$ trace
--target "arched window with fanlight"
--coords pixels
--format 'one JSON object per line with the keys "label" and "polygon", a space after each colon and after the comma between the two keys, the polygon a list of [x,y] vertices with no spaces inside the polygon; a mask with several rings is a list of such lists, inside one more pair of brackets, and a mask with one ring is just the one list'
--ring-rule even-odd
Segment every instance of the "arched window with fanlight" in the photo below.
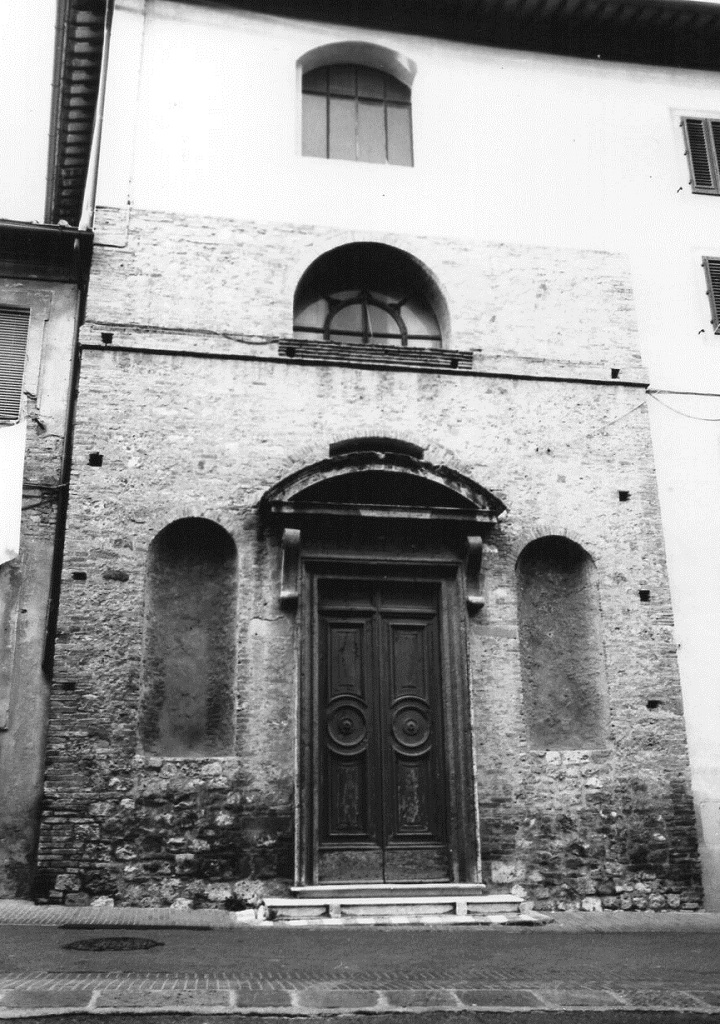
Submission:
{"label": "arched window with fanlight", "polygon": [[326,158],[412,166],[413,158],[410,88],[391,75],[379,69],[352,64],[334,64],[307,71],[303,76],[302,155]]}
{"label": "arched window with fanlight", "polygon": [[356,243],[339,247],[319,258],[302,277],[295,295],[294,333],[295,339],[322,340],[342,344],[436,348],[442,345],[441,319],[445,319],[438,290],[420,264],[406,253],[381,243]]}

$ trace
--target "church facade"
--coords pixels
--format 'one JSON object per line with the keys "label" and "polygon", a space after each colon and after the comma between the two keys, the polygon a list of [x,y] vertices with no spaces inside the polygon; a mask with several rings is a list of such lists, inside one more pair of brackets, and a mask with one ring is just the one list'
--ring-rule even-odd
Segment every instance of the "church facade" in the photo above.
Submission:
{"label": "church facade", "polygon": [[[693,909],[701,904],[700,861],[648,410],[642,286],[629,238],[638,229],[637,191],[656,161],[650,148],[628,143],[639,104],[686,176],[685,140],[713,156],[711,123],[696,106],[708,73],[490,46],[368,23],[335,23],[227,6],[122,0],[114,16],[91,273],[81,352],[38,862],[37,896],[52,902],[234,907],[301,885],[331,883],[480,882],[546,909]],[[709,318],[702,265],[695,286]]]}

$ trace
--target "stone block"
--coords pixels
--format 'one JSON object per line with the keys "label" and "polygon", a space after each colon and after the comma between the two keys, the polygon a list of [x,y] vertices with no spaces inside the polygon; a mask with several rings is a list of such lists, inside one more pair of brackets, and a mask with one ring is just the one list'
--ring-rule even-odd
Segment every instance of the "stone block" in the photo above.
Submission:
{"label": "stone block", "polygon": [[519,989],[496,990],[490,989],[456,989],[454,993],[463,1006],[476,1010],[487,1008],[501,1007],[505,1009],[519,1008],[542,1007],[542,1002],[530,991]]}
{"label": "stone block", "polygon": [[91,1000],[93,993],[91,988],[72,989],[68,987],[58,990],[14,989],[9,989],[0,994],[0,1008],[17,1010],[32,1011],[48,1010],[56,1013],[64,1009],[75,1011],[87,1008]]}
{"label": "stone block", "polygon": [[273,1008],[286,1008],[292,1006],[292,992],[276,989],[272,991],[240,988],[233,990],[232,1001],[237,1008],[247,1009],[258,1008],[268,1009]]}
{"label": "stone block", "polygon": [[312,1009],[367,1009],[377,1006],[379,995],[376,990],[344,990],[322,989],[307,989],[300,991],[297,1001],[298,1007]]}

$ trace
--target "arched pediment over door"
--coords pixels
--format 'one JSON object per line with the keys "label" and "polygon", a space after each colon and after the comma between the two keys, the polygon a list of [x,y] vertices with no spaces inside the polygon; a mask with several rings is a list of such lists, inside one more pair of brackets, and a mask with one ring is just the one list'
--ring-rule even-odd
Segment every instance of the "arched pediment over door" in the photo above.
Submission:
{"label": "arched pediment over door", "polygon": [[477,882],[479,872],[464,601],[474,610],[481,606],[480,569],[483,534],[506,513],[502,501],[461,472],[427,462],[418,446],[385,438],[365,438],[332,445],[329,456],[286,477],[265,494],[260,505],[265,520],[283,527],[282,602],[287,606],[299,603],[300,666],[298,736],[299,761],[296,844],[296,884],[341,883]]}
{"label": "arched pediment over door", "polygon": [[344,521],[347,532],[353,523],[385,523],[434,525],[447,536],[465,535],[467,539],[468,598],[471,606],[478,603],[475,591],[480,564],[483,532],[508,514],[505,504],[490,491],[466,475],[450,467],[435,465],[423,459],[423,449],[407,442],[384,438],[363,438],[330,445],[329,457],[290,474],[267,491],[261,500],[260,509],[264,518],[282,523],[285,528],[283,543],[286,557],[282,600],[292,600],[293,586],[289,571],[293,565],[292,552],[300,543],[299,531],[310,528],[316,531],[322,522],[329,531],[332,521]]}
{"label": "arched pediment over door", "polygon": [[346,450],[343,444],[331,446],[330,457],[291,474],[265,493],[260,507],[269,515],[298,521],[313,516],[330,516],[417,519],[480,525],[496,523],[506,512],[504,504],[491,492],[457,470],[428,463],[422,459],[422,450],[413,445],[395,442],[392,450],[378,445],[389,443],[383,439],[370,439],[369,446]]}

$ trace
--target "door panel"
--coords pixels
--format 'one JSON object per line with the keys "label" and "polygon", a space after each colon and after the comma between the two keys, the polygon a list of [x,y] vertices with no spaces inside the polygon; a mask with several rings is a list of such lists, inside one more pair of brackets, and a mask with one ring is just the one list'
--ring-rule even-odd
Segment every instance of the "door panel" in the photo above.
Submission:
{"label": "door panel", "polygon": [[446,845],[433,845],[427,848],[419,846],[389,847],[384,853],[384,882],[425,882],[438,881],[442,882],[452,880],[449,864],[449,852]]}
{"label": "door panel", "polygon": [[355,848],[345,845],[334,848],[321,845],[318,852],[317,865],[317,884],[326,884],[332,882],[377,882],[383,880],[383,852],[381,848]]}
{"label": "door panel", "polygon": [[435,585],[411,581],[319,581],[319,820],[318,880],[351,881],[358,880],[434,880],[449,878],[438,633],[438,594]]}
{"label": "door panel", "polygon": [[323,799],[321,806],[321,839],[327,843],[347,841],[377,843],[376,805],[377,799],[375,739],[372,728],[373,671],[372,660],[372,615],[342,617],[332,612],[322,617],[320,656],[321,701],[324,710],[321,720],[322,746],[321,772]]}

